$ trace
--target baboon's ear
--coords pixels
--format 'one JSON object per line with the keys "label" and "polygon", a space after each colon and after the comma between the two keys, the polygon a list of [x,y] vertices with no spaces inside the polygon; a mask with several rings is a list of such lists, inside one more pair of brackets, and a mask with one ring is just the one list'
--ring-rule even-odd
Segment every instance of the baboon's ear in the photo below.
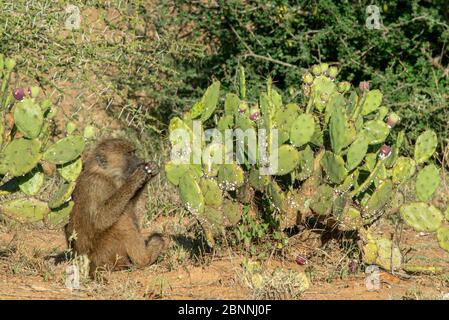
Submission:
{"label": "baboon's ear", "polygon": [[97,153],[95,156],[95,158],[98,164],[101,168],[106,168],[107,166],[107,161],[106,156],[102,153]]}

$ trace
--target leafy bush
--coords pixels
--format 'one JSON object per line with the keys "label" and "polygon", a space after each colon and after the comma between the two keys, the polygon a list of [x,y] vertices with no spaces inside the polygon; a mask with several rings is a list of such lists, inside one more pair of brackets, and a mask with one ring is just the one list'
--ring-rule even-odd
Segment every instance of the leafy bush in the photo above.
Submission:
{"label": "leafy bush", "polygon": [[[161,6],[159,2],[137,1],[57,1],[35,2],[10,0],[12,1],[0,1],[2,12],[0,16],[0,53],[15,58],[24,78],[31,79],[44,89],[63,94],[68,84],[90,90],[109,110],[126,123],[142,131],[150,130],[159,131],[165,128],[170,115],[191,99],[190,95],[193,89],[189,81],[189,74],[175,67],[178,61],[186,62],[202,55],[202,46],[175,39],[175,35],[169,29],[168,8]],[[64,25],[71,22],[79,12],[80,20],[79,29],[73,23],[73,30]]]}
{"label": "leafy bush", "polygon": [[[384,93],[384,104],[404,117],[400,126],[408,132],[405,145],[408,153],[412,154],[412,144],[425,127],[430,127],[437,133],[441,143],[446,143],[448,128],[447,102],[449,89],[449,59],[447,40],[449,36],[449,14],[447,1],[412,1],[388,0],[375,3],[371,1],[350,1],[316,0],[292,1],[281,0],[267,1],[262,0],[248,1],[232,0],[202,1],[191,1],[175,0],[181,25],[188,24],[194,26],[190,34],[192,39],[200,39],[210,47],[210,53],[197,68],[197,73],[205,83],[212,75],[221,80],[223,86],[235,91],[238,83],[235,71],[238,65],[245,65],[250,89],[249,98],[256,99],[261,84],[265,82],[264,77],[269,74],[286,99],[294,98],[298,92],[297,80],[310,65],[324,61],[330,61],[341,69],[342,77],[354,83],[366,80]],[[367,5],[379,4],[382,25],[379,30],[366,28],[365,23],[370,14],[366,12]]]}

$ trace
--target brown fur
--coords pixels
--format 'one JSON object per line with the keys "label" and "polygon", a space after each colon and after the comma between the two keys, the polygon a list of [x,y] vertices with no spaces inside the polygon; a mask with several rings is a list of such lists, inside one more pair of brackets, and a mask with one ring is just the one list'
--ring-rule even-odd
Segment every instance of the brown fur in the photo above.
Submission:
{"label": "brown fur", "polygon": [[[141,267],[154,263],[165,245],[163,238],[160,234],[155,234],[146,239],[141,234],[140,222],[136,210],[136,204],[141,197],[147,181],[157,174],[157,166],[153,163],[145,164],[134,153],[135,147],[124,139],[115,139],[111,138],[101,141],[93,151],[89,154],[84,162],[84,168],[77,181],[76,187],[73,193],[74,207],[71,213],[69,222],[65,228],[66,237],[68,245],[78,255],[87,255],[90,261],[90,273],[93,277],[97,268],[112,270],[122,269],[134,264]],[[151,174],[146,171],[145,166],[152,168]]]}

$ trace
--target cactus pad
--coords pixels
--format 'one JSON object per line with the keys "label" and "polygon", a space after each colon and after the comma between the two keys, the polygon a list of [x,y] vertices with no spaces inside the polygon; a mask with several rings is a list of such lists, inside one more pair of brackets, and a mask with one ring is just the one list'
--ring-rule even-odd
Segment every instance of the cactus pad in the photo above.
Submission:
{"label": "cactus pad", "polygon": [[233,116],[238,113],[239,109],[240,100],[238,96],[236,94],[230,93],[226,95],[226,97],[224,107],[225,115],[232,116]]}
{"label": "cactus pad", "polygon": [[365,123],[362,133],[365,137],[370,145],[383,143],[389,134],[390,130],[385,122],[384,122],[380,120],[372,120]]}
{"label": "cactus pad", "polygon": [[297,179],[301,180],[301,181],[306,179],[310,177],[312,175],[314,166],[314,154],[310,146],[305,146],[307,147],[303,150],[299,151],[299,171],[296,175]]}
{"label": "cactus pad", "polygon": [[344,109],[340,107],[335,109],[330,117],[329,130],[330,137],[332,149],[335,154],[339,154],[346,144],[348,139],[348,135],[347,130],[348,125],[345,113],[344,114]]}
{"label": "cactus pad", "polygon": [[313,211],[314,212],[320,215],[327,215],[331,213],[332,211],[333,194],[333,190],[330,186],[326,185],[323,185],[319,186],[310,203],[310,207]]}
{"label": "cactus pad", "polygon": [[61,177],[63,177],[66,181],[71,182],[75,181],[78,177],[80,174],[82,170],[82,161],[80,156],[78,159],[74,160],[62,165],[57,165],[57,170]]}
{"label": "cactus pad", "polygon": [[364,251],[363,258],[364,262],[368,264],[375,264],[381,267],[386,270],[396,270],[400,268],[402,261],[402,257],[399,248],[393,245],[392,241],[388,239],[384,238],[377,238],[375,239],[370,239],[364,247]]}
{"label": "cactus pad", "polygon": [[443,217],[440,211],[435,207],[426,203],[422,202],[414,202],[416,203],[405,204],[400,208],[400,212],[401,216],[408,225],[412,227],[417,231],[429,232],[433,232],[437,230],[441,225]]}
{"label": "cactus pad", "polygon": [[427,130],[418,137],[415,144],[414,157],[417,164],[420,164],[428,160],[434,153],[436,149],[437,143],[437,137],[434,131],[430,130]]}
{"label": "cactus pad", "polygon": [[69,201],[56,208],[51,210],[48,214],[46,218],[46,223],[55,226],[61,226],[66,224],[69,220],[70,213],[73,209],[74,203],[73,201]]}
{"label": "cactus pad", "polygon": [[215,110],[218,102],[220,87],[220,82],[216,81],[210,86],[209,86],[203,96],[202,101],[204,105],[204,109],[202,112],[201,117],[201,121],[204,122],[211,117]]}
{"label": "cactus pad", "polygon": [[2,213],[11,218],[26,222],[36,222],[42,220],[49,211],[49,209],[46,203],[36,199],[32,198],[21,198],[8,201],[1,204]]}
{"label": "cactus pad", "polygon": [[42,156],[40,152],[41,142],[37,140],[29,140],[21,138],[22,139],[16,139],[7,145],[4,150],[0,155],[0,173],[4,174],[8,172],[14,176],[20,176],[30,171],[35,167]]}
{"label": "cactus pad", "polygon": [[23,176],[19,177],[18,180],[19,187],[22,192],[28,195],[34,195],[38,193],[42,186],[44,182],[44,174],[41,169],[42,168],[35,167],[34,169]]}
{"label": "cactus pad", "polygon": [[35,103],[33,99],[25,99],[18,103],[14,111],[14,123],[17,127],[20,132],[21,132],[27,137],[31,139],[37,138],[40,134],[43,123],[43,114],[41,109],[39,105]]}
{"label": "cactus pad", "polygon": [[348,150],[347,155],[346,167],[348,171],[351,171],[357,167],[363,160],[364,159],[368,149],[368,144],[365,138],[366,137],[360,136],[362,137],[357,138],[351,145]]}
{"label": "cactus pad", "polygon": [[297,120],[299,113],[299,107],[295,104],[288,104],[285,108],[281,108],[276,112],[275,119],[275,123],[276,127],[279,131],[279,143],[282,144],[290,139],[290,130],[296,118]]}
{"label": "cactus pad", "polygon": [[180,195],[182,201],[185,206],[191,213],[196,215],[204,213],[204,198],[198,183],[196,179],[191,172],[188,172],[182,176],[179,181]]}
{"label": "cactus pad", "polygon": [[249,182],[252,187],[256,190],[261,191],[265,190],[265,188],[269,183],[270,181],[268,176],[266,175],[260,175],[260,173],[258,169],[253,168],[250,170],[249,177]]}
{"label": "cactus pad", "polygon": [[218,181],[220,189],[229,191],[234,190],[238,188],[243,185],[244,181],[244,174],[242,169],[239,165],[235,164],[221,164],[218,173]]}
{"label": "cactus pad", "polygon": [[315,120],[311,114],[301,114],[293,123],[291,127],[290,134],[290,140],[294,146],[300,147],[310,141],[314,133],[315,129]]}
{"label": "cactus pad", "polygon": [[344,162],[341,156],[333,154],[332,152],[326,151],[322,159],[321,160],[321,164],[327,175],[330,181],[337,184],[341,183],[346,177],[347,173]]}
{"label": "cactus pad", "polygon": [[280,146],[278,149],[278,167],[276,173],[276,175],[284,175],[289,173],[293,171],[297,166],[299,162],[299,153],[296,149],[296,148],[290,145],[285,144],[285,145]]}
{"label": "cactus pad", "polygon": [[202,170],[201,165],[179,164],[174,164],[173,162],[169,161],[164,166],[167,177],[168,180],[174,185],[179,185],[179,182],[180,178],[189,172],[195,177],[197,178],[201,177],[203,173]]}
{"label": "cactus pad", "polygon": [[366,97],[362,107],[362,112],[361,110],[362,115],[366,115],[377,110],[380,106],[382,101],[382,94],[380,90],[376,89],[374,90],[370,90],[366,95]]}
{"label": "cactus pad", "polygon": [[210,177],[217,176],[220,164],[224,163],[224,151],[225,149],[223,145],[219,143],[211,143],[205,147],[202,156],[202,164],[205,175]]}
{"label": "cactus pad", "polygon": [[71,198],[71,195],[76,185],[73,181],[69,183],[64,183],[60,188],[49,201],[48,206],[52,209],[54,209],[60,206],[64,203]]}
{"label": "cactus pad", "polygon": [[271,181],[268,186],[268,192],[269,198],[272,203],[277,210],[282,212],[284,209],[285,199],[286,199],[285,195],[282,190],[276,182],[272,181]]}
{"label": "cactus pad", "polygon": [[390,180],[386,180],[377,187],[375,191],[371,196],[367,203],[365,208],[368,213],[373,214],[377,213],[385,207],[389,201],[391,197],[393,189],[393,184]]}
{"label": "cactus pad", "polygon": [[315,105],[317,109],[321,112],[323,111],[329,99],[333,93],[338,92],[335,83],[328,78],[324,76],[318,76],[314,81],[311,90]]}
{"label": "cactus pad", "polygon": [[234,201],[227,199],[225,199],[222,206],[223,210],[223,213],[226,218],[228,223],[226,224],[233,226],[237,225],[237,223],[241,220],[242,214],[242,208],[240,204]]}
{"label": "cactus pad", "polygon": [[416,165],[414,160],[410,158],[406,157],[399,157],[396,161],[396,162],[392,170],[392,179],[394,183],[402,183],[406,181],[411,178],[414,174],[416,170]]}
{"label": "cactus pad", "polygon": [[449,227],[442,227],[437,230],[437,237],[440,247],[445,250],[449,252]]}
{"label": "cactus pad", "polygon": [[200,180],[200,188],[202,192],[204,199],[205,204],[209,206],[220,207],[223,201],[223,198],[222,193],[215,179],[204,179],[204,178]]}
{"label": "cactus pad", "polygon": [[43,156],[43,159],[54,164],[64,164],[73,160],[80,156],[84,149],[85,145],[84,139],[80,136],[69,136],[62,139],[57,142],[49,147],[45,152]]}
{"label": "cactus pad", "polygon": [[440,178],[439,169],[435,165],[431,164],[423,168],[418,174],[416,180],[416,193],[419,200],[424,201],[428,201],[432,196],[437,189],[440,183]]}

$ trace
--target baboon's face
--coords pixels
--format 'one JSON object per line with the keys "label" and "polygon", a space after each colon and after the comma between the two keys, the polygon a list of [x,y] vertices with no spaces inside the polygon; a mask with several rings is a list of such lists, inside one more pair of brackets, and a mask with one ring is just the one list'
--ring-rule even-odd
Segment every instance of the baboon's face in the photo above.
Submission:
{"label": "baboon's face", "polygon": [[135,171],[139,165],[143,163],[143,160],[138,157],[136,153],[136,148],[129,142],[123,139],[109,139],[100,144],[97,148],[96,156],[100,166],[115,177],[126,178],[130,176]]}

